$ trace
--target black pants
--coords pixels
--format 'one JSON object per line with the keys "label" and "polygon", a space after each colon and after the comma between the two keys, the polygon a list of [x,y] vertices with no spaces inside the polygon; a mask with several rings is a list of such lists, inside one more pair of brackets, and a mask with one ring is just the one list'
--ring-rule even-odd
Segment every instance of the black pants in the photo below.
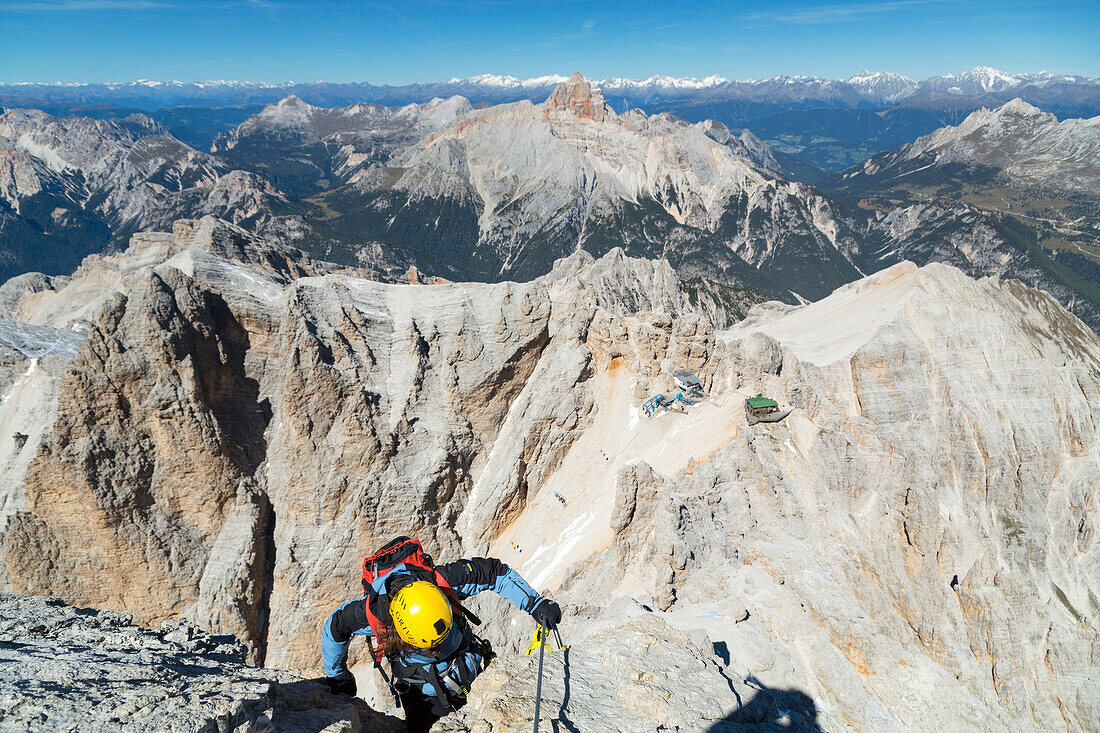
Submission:
{"label": "black pants", "polygon": [[[416,690],[399,693],[402,706],[405,712],[406,726],[408,733],[428,733],[432,725],[449,712],[438,697],[428,697]],[[456,710],[464,705],[466,700],[451,700],[452,710]]]}

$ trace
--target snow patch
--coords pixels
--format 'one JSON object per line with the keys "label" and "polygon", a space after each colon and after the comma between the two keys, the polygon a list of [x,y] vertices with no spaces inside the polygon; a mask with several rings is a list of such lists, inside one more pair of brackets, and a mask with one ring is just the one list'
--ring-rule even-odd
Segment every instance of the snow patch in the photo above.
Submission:
{"label": "snow patch", "polygon": [[[552,561],[532,577],[531,586],[538,589],[550,578],[570,552],[586,535],[585,531],[596,517],[596,511],[592,510],[577,517],[562,531],[554,545],[557,551]],[[527,560],[524,566],[525,570],[524,575],[529,577],[526,569],[533,566],[536,560],[546,548],[540,545],[539,550]]]}

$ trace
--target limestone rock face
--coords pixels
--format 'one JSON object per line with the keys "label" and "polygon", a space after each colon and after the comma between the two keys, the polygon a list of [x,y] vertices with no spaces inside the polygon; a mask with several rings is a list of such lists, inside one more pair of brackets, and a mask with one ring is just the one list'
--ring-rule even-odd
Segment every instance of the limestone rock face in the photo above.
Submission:
{"label": "limestone rock face", "polygon": [[[491,537],[571,443],[593,405],[582,384],[591,358],[583,343],[591,306],[553,326],[561,335],[550,345],[552,303],[545,284],[385,286],[267,245],[235,228],[206,219],[177,222],[172,234],[140,234],[126,255],[93,258],[59,289],[30,289],[13,300],[12,311],[44,330],[78,324],[87,331],[86,343],[69,369],[52,382],[58,418],[22,453],[31,457],[24,491],[7,503],[6,566],[11,587],[22,593],[52,592],[107,608],[127,609],[148,625],[178,617],[237,634],[249,647],[250,658],[294,666],[314,663],[318,620],[355,590],[354,576],[362,556],[397,533],[416,534],[444,558],[463,550],[458,519],[514,402],[537,399],[516,428],[526,436],[525,460],[504,477],[498,494],[517,497],[513,510],[501,499],[472,532]],[[643,283],[670,277],[667,266],[636,261]],[[557,289],[565,300],[578,300],[567,287]],[[622,275],[624,292],[641,292]],[[572,392],[575,405],[567,410],[562,396]]]}
{"label": "limestone rock face", "polygon": [[[578,689],[599,689],[599,675],[585,669],[600,652],[600,622],[630,619],[630,612],[607,599],[632,598],[648,614],[690,634],[699,648],[712,651],[730,684],[711,688],[717,698],[731,688],[739,696],[719,723],[692,722],[654,721],[635,711],[637,729],[741,729],[778,722],[768,709],[796,711],[781,724],[829,730],[1003,730],[1088,729],[1100,706],[1096,691],[1098,633],[1096,516],[1100,450],[1096,430],[1100,392],[1100,342],[1047,296],[1013,282],[973,281],[949,267],[904,264],[846,288],[810,307],[761,307],[739,327],[719,335],[698,371],[712,393],[711,402],[646,420],[606,413],[631,410],[631,400],[618,400],[611,369],[599,369],[601,349],[633,370],[646,371],[629,339],[643,328],[631,317],[596,354],[594,418],[572,451],[582,451],[575,474],[569,453],[547,483],[567,499],[566,506],[538,496],[501,539],[523,544],[504,553],[528,577],[549,584],[568,611],[562,633],[570,646],[570,685],[591,674]],[[473,690],[472,712],[450,723],[450,730],[519,730],[530,724],[533,704],[513,705],[513,696],[527,696],[532,667],[506,663]],[[741,416],[741,400],[760,391],[796,409],[784,423],[748,427]],[[572,698],[556,721],[599,730],[599,716]],[[549,668],[551,710],[564,694],[565,670],[556,659]],[[625,730],[614,702],[596,705]],[[623,685],[634,676],[625,670],[612,674]],[[649,392],[668,389],[654,379]]]}
{"label": "limestone rock face", "polygon": [[[23,486],[26,472],[44,435],[51,430],[56,418],[56,407],[59,382],[74,360],[83,341],[83,334],[78,331],[63,330],[0,318],[0,537],[4,533],[10,517],[26,507]],[[0,586],[7,582],[6,566],[0,565]],[[27,284],[30,288],[39,287],[39,281],[30,280]]]}
{"label": "limestone rock face", "polygon": [[[723,724],[730,712],[737,709],[739,697],[713,658],[713,649],[700,649],[686,634],[672,628],[654,616],[634,608],[635,617],[614,625],[603,623],[586,638],[583,645],[563,651],[545,651],[540,721],[540,727],[611,733],[627,730],[707,730]],[[478,695],[470,705],[439,723],[432,731],[517,731],[533,727],[537,669],[537,652],[529,656],[511,656],[494,663],[477,681]]]}
{"label": "limestone rock face", "polygon": [[130,615],[64,605],[61,599],[0,594],[0,717],[6,730],[114,730],[118,731],[211,730],[239,732],[262,730],[338,733],[405,730],[400,721],[369,709],[363,702],[330,694],[327,688],[280,670],[250,667],[243,663],[244,647],[231,636],[211,636],[184,622],[167,622],[155,631],[133,626]]}
{"label": "limestone rock face", "polygon": [[[1013,281],[973,280],[950,266],[900,264],[802,307],[763,303],[730,330],[714,330],[715,311],[690,296],[666,263],[632,259],[615,250],[597,261],[578,253],[529,284],[384,285],[271,245],[212,219],[179,223],[170,234],[143,234],[124,255],[90,258],[70,281],[29,281],[2,293],[5,311],[39,336],[70,332],[75,353],[40,356],[33,402],[25,389],[3,400],[4,430],[24,434],[21,490],[6,493],[2,582],[17,592],[51,594],[129,614],[148,627],[176,618],[242,639],[251,661],[299,670],[318,669],[320,624],[337,605],[360,595],[360,563],[366,554],[397,534],[418,535],[439,562],[479,553],[500,557],[563,605],[568,660],[550,654],[545,714],[576,730],[741,730],[781,725],[812,730],[1086,730],[1099,716],[1100,587],[1097,506],[1100,496],[1100,338],[1046,295]],[[527,616],[487,593],[473,602],[501,656],[473,688],[469,710],[441,724],[448,730],[513,730],[530,726],[532,659],[518,657],[533,629]],[[648,395],[677,395],[671,373],[684,367],[697,373],[709,397],[647,418],[639,408]],[[782,423],[747,426],[742,401],[761,392],[794,410]],[[12,348],[0,376],[10,386],[26,375],[33,357]]]}
{"label": "limestone rock face", "polygon": [[[54,434],[43,442],[26,478],[28,508],[34,515],[16,515],[7,537],[13,543],[38,546],[39,555],[13,556],[8,569],[17,588],[25,593],[54,592],[105,607],[127,607],[126,599],[147,598],[147,620],[181,615],[189,607],[212,628],[231,628],[253,644],[259,639],[265,547],[256,545],[270,525],[270,506],[253,477],[264,453],[262,434],[270,413],[243,369],[248,335],[219,296],[202,289],[179,270],[168,268],[140,279],[128,296],[117,294],[106,302],[88,334],[88,344],[61,382]],[[203,589],[212,593],[229,584],[235,601],[214,597],[203,603]],[[54,561],[48,573],[36,566],[45,553]],[[209,552],[217,546],[220,551],[210,564]],[[217,577],[222,572],[241,573],[231,578]]]}
{"label": "limestone rock face", "polygon": [[582,119],[590,119],[598,122],[604,120],[607,115],[607,110],[602,93],[598,88],[593,89],[590,83],[578,71],[567,81],[557,86],[550,96],[545,104],[547,114],[551,114],[560,110],[569,112]]}
{"label": "limestone rock face", "polygon": [[56,118],[37,110],[12,109],[0,114],[0,199],[17,215],[32,197],[43,196],[57,205],[53,223],[62,225],[76,212],[100,217],[113,232],[129,232],[168,222],[182,211],[192,215],[210,213],[237,222],[268,215],[271,204],[283,198],[268,182],[253,173],[229,170],[225,162],[191,148],[170,135],[169,131],[145,115],[136,114],[120,120],[98,120],[75,116]]}

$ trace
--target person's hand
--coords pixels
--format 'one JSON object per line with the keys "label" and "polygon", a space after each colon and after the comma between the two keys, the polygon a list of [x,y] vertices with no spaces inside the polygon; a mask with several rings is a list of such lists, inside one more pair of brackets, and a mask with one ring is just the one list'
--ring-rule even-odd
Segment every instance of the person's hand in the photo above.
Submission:
{"label": "person's hand", "polygon": [[552,600],[548,599],[541,599],[532,611],[531,614],[535,621],[549,630],[553,630],[561,620],[562,616],[561,610],[558,604]]}
{"label": "person's hand", "polygon": [[349,671],[335,677],[328,677],[322,678],[318,681],[327,686],[332,694],[344,695],[355,697],[357,692],[357,688],[355,678]]}

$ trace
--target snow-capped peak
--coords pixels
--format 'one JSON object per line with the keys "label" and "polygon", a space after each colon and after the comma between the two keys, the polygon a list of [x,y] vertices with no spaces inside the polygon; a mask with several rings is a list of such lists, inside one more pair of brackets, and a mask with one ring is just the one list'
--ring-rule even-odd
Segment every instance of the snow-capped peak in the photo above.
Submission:
{"label": "snow-capped peak", "polygon": [[718,75],[711,75],[701,79],[694,77],[673,77],[665,75],[655,75],[643,80],[635,80],[621,77],[602,80],[594,82],[602,88],[620,89],[654,88],[671,89],[701,89],[715,86],[729,82],[726,78]]}
{"label": "snow-capped peak", "polygon": [[900,74],[889,72],[873,72],[865,69],[858,74],[849,78],[846,82],[879,101],[894,101],[908,94],[917,87],[917,83],[913,80]]}
{"label": "snow-capped peak", "polygon": [[515,77],[507,75],[481,74],[466,78],[452,77],[447,83],[452,84],[468,83],[486,86],[511,87],[520,85],[520,80]]}
{"label": "snow-capped peak", "polygon": [[848,83],[859,86],[874,86],[886,83],[894,84],[898,83],[912,85],[917,83],[910,78],[903,75],[891,72],[875,72],[865,69],[858,74],[851,77],[847,80]]}
{"label": "snow-capped peak", "polygon": [[982,88],[988,91],[993,91],[1006,88],[1019,83],[1018,78],[996,69],[985,66],[978,66],[973,69],[960,75],[960,77],[968,77],[978,82]]}
{"label": "snow-capped peak", "polygon": [[522,79],[508,75],[481,74],[465,78],[451,78],[447,84],[461,84],[505,89],[526,88],[536,88],[552,86],[568,81],[568,77],[554,74]]}
{"label": "snow-capped peak", "polygon": [[[591,83],[604,89],[629,89],[656,88],[669,90],[674,89],[704,89],[729,82],[725,77],[715,74],[703,78],[689,77],[675,77],[664,75],[656,75],[640,80],[623,77],[617,77],[600,80],[590,80]],[[528,89],[554,86],[568,81],[569,77],[554,74],[522,79],[507,75],[482,74],[464,78],[451,78],[448,83],[507,89],[523,88]]]}

